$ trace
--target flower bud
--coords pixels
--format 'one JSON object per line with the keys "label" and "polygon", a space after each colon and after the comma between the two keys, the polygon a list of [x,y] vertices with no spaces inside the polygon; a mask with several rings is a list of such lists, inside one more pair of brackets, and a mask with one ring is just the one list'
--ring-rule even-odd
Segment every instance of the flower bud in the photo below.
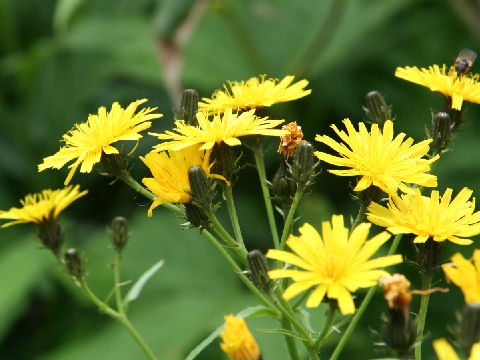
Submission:
{"label": "flower bud", "polygon": [[389,314],[388,318],[383,318],[382,337],[386,344],[397,356],[402,358],[408,355],[414,345],[416,338],[416,322],[411,318],[409,308],[410,302],[412,298],[412,294],[410,290],[410,282],[402,274],[394,274],[393,276],[383,277],[378,281],[385,291],[385,298],[388,302]]}
{"label": "flower bud", "polygon": [[300,142],[298,145],[294,156],[292,168],[291,169],[292,173],[292,177],[299,187],[305,187],[309,185],[313,179],[315,172],[314,172],[316,165],[315,158],[313,152],[313,147],[310,143],[306,142]]}
{"label": "flower bud", "polygon": [[38,236],[41,242],[44,246],[52,251],[56,256],[60,255],[61,248],[64,240],[59,224],[55,218],[51,217],[50,218],[38,224]]}
{"label": "flower bud", "polygon": [[268,293],[272,290],[273,282],[268,275],[269,268],[265,257],[260,250],[253,250],[248,253],[247,258],[250,270],[250,278],[256,287]]}
{"label": "flower bud", "polygon": [[180,114],[177,115],[178,119],[184,120],[186,124],[194,126],[198,126],[198,121],[196,116],[198,109],[198,92],[193,89],[187,89],[183,91],[180,108]]}
{"label": "flower bud", "polygon": [[83,279],[85,275],[85,270],[84,263],[77,249],[73,248],[68,248],[64,254],[65,266],[68,273],[77,279]]}
{"label": "flower bud", "polygon": [[120,216],[118,216],[113,219],[112,224],[110,230],[110,235],[114,246],[117,252],[121,252],[127,243],[129,238],[128,225],[127,219]]}
{"label": "flower bud", "polygon": [[231,183],[233,178],[240,168],[239,168],[238,164],[240,157],[236,155],[236,149],[222,142],[215,145],[211,155],[211,159],[214,163],[212,167],[212,173],[219,174],[225,177],[225,179]]}
{"label": "flower bud", "polygon": [[278,169],[273,178],[271,188],[272,194],[276,200],[279,200],[282,206],[285,215],[288,211],[288,209],[291,205],[296,192],[297,186],[295,182],[291,177],[288,170],[288,166],[285,160],[282,158]]}
{"label": "flower bud", "polygon": [[365,101],[366,105],[363,108],[366,114],[367,118],[370,122],[375,123],[382,127],[386,120],[393,120],[391,112],[391,106],[387,105],[382,95],[378,91],[374,90],[366,94]]}
{"label": "flower bud", "polygon": [[203,227],[205,228],[209,224],[209,220],[205,213],[202,209],[195,205],[190,203],[185,203],[184,205],[185,207],[186,217],[192,227]]}
{"label": "flower bud", "polygon": [[202,167],[200,166],[193,166],[188,170],[188,175],[193,203],[201,209],[209,210],[211,207],[214,195],[210,180],[207,177]]}
{"label": "flower bud", "polygon": [[447,112],[440,112],[436,114],[432,113],[432,132],[431,134],[432,142],[430,146],[432,150],[432,156],[440,154],[447,149],[450,142],[452,138],[452,125],[450,117]]}

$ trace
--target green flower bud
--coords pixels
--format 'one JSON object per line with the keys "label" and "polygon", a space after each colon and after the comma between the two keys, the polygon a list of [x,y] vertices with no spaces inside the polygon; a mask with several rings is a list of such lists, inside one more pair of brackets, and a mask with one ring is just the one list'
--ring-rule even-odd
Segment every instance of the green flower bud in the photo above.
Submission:
{"label": "green flower bud", "polygon": [[195,205],[202,209],[210,210],[214,195],[211,183],[201,166],[193,166],[188,170],[188,175],[193,203]]}
{"label": "green flower bud", "polygon": [[388,319],[383,319],[382,336],[386,344],[398,357],[403,358],[409,354],[416,340],[417,335],[416,322],[411,317],[409,313],[404,311],[400,308],[391,308],[389,311],[389,315]]}
{"label": "green flower bud", "polygon": [[432,142],[430,146],[432,151],[432,156],[435,156],[436,154],[440,154],[447,149],[450,142],[452,138],[452,125],[450,117],[447,112],[440,112],[436,114],[432,113],[432,132],[431,134]]}
{"label": "green flower bud", "polygon": [[459,317],[459,323],[452,331],[455,338],[456,344],[463,350],[465,354],[469,354],[471,348],[474,343],[480,341],[480,303],[469,303],[465,305],[462,313]]}
{"label": "green flower bud", "polygon": [[180,108],[180,112],[177,116],[178,119],[182,119],[189,125],[198,126],[198,121],[196,116],[198,109],[198,92],[193,89],[187,89],[183,91]]}
{"label": "green flower bud", "polygon": [[290,207],[297,188],[297,184],[291,177],[288,170],[288,165],[284,159],[282,158],[280,165],[276,173],[273,178],[271,188],[272,194],[274,198],[279,200],[285,213],[287,212],[286,210]]}
{"label": "green flower bud", "polygon": [[209,223],[209,220],[205,213],[202,209],[195,205],[190,203],[185,203],[186,218],[193,227],[207,227]]}
{"label": "green flower bud", "polygon": [[269,278],[268,274],[269,268],[265,257],[260,250],[253,250],[248,253],[247,258],[250,270],[250,278],[256,287],[266,292],[270,292],[273,286],[273,281]]}
{"label": "green flower bud", "polygon": [[117,252],[121,252],[128,241],[130,235],[128,231],[128,223],[126,218],[118,216],[113,219],[112,224],[110,230],[110,234],[114,247]]}
{"label": "green flower bud", "polygon": [[386,120],[392,120],[391,106],[387,105],[382,95],[378,91],[374,90],[367,93],[365,100],[366,106],[362,109],[364,109],[367,118],[370,122],[378,124],[382,128]]}
{"label": "green flower bud", "polygon": [[310,143],[306,142],[300,142],[297,147],[295,153],[293,160],[293,164],[291,167],[292,176],[293,180],[297,183],[298,187],[305,187],[311,184],[312,180],[315,175],[315,168],[317,164],[313,152],[313,147]]}
{"label": "green flower bud", "polygon": [[67,272],[74,277],[79,280],[84,278],[85,274],[85,268],[84,263],[77,249],[73,248],[68,248],[64,255],[65,265]]}

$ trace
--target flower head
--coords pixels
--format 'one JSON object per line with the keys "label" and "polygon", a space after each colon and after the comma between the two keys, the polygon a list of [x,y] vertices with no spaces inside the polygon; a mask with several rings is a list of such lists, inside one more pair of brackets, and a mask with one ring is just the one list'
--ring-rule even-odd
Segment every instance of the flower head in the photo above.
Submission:
{"label": "flower head", "polygon": [[38,166],[38,170],[42,171],[48,168],[54,168],[59,169],[69,162],[75,160],[69,167],[71,169],[65,181],[65,186],[69,183],[80,163],[80,172],[87,173],[91,172],[94,164],[100,162],[102,154],[118,154],[119,152],[112,144],[118,141],[125,140],[138,140],[142,137],[139,132],[149,128],[152,124],[148,120],[159,118],[164,115],[152,113],[157,108],[145,108],[136,114],[134,114],[138,106],[148,100],[144,99],[133,102],[124,110],[116,101],[112,106],[108,113],[105,107],[100,107],[97,114],[89,115],[87,122],[75,125],[68,133],[63,135],[63,140],[65,144],[58,152],[51,156],[44,158],[43,163]]}
{"label": "flower head", "polygon": [[266,79],[266,74],[259,78],[253,77],[246,81],[236,82],[228,82],[230,89],[224,84],[224,90],[218,90],[214,92],[211,99],[207,98],[202,98],[203,102],[199,102],[199,109],[209,112],[222,112],[228,109],[241,110],[246,110],[271,106],[277,103],[295,100],[310,94],[312,91],[303,89],[308,85],[308,80],[302,80],[291,85],[295,76],[287,76],[279,82],[275,79]]}
{"label": "flower head", "polygon": [[459,74],[453,65],[449,68],[444,64],[441,68],[437,65],[430,66],[428,69],[424,68],[418,69],[418,67],[399,67],[396,69],[395,76],[408,81],[427,87],[432,91],[441,93],[451,99],[453,109],[460,110],[464,101],[480,103],[480,83],[478,82],[479,74],[472,75],[468,73]]}
{"label": "flower head", "polygon": [[329,299],[337,299],[340,310],[343,314],[354,313],[355,307],[351,293],[358,289],[374,286],[380,277],[390,275],[385,271],[379,268],[403,262],[401,255],[393,255],[381,257],[372,260],[368,259],[391,237],[387,232],[383,232],[367,240],[368,235],[371,224],[367,223],[360,224],[349,234],[349,229],[345,227],[342,215],[334,215],[331,222],[327,221],[322,223],[322,237],[310,224],[306,223],[300,228],[300,236],[290,235],[287,244],[296,254],[280,250],[269,250],[266,257],[292,264],[305,270],[285,269],[277,269],[269,271],[269,275],[272,279],[283,278],[293,278],[293,283],[284,292],[283,297],[287,300],[312,287],[316,287],[306,302],[306,307],[317,307],[326,295]]}
{"label": "flower head", "polygon": [[452,256],[452,263],[444,264],[442,268],[447,278],[460,288],[464,295],[466,303],[480,303],[480,249],[475,249],[473,253],[472,261],[466,260],[459,252]]}
{"label": "flower head", "polygon": [[212,149],[215,144],[223,142],[230,146],[234,146],[242,144],[239,137],[250,135],[279,136],[287,134],[287,131],[273,128],[283,122],[283,120],[267,120],[267,118],[260,118],[254,115],[255,110],[251,110],[240,114],[232,112],[232,109],[228,109],[222,114],[215,114],[210,122],[207,112],[197,112],[198,127],[187,125],[182,119],[175,122],[176,128],[172,131],[167,131],[163,134],[151,133],[148,134],[156,136],[161,140],[171,140],[154,146],[155,151],[172,150],[180,150],[197,144],[201,144],[199,150],[207,150]]}
{"label": "flower head", "polygon": [[150,170],[154,178],[143,178],[142,183],[157,196],[148,211],[148,216],[152,216],[152,210],[164,202],[173,203],[186,203],[192,200],[190,192],[191,190],[188,175],[189,169],[194,166],[201,166],[208,177],[223,179],[220,175],[211,174],[210,171],[212,164],[209,163],[209,152],[198,151],[198,146],[194,146],[183,150],[157,153],[152,151],[145,156],[140,158]]}
{"label": "flower head", "polygon": [[261,352],[254,338],[250,332],[243,318],[238,318],[228,314],[225,318],[225,330],[219,334],[223,341],[220,345],[223,351],[233,360],[259,360],[261,357]]}
{"label": "flower head", "polygon": [[447,189],[442,197],[437,190],[432,191],[430,197],[421,195],[420,191],[417,187],[412,194],[404,194],[400,197],[392,195],[386,208],[374,202],[369,205],[367,219],[375,224],[385,227],[393,234],[404,234],[411,233],[416,235],[414,243],[425,243],[430,236],[434,241],[440,242],[448,240],[461,245],[469,245],[472,241],[467,238],[480,233],[480,212],[475,212],[475,199],[468,201],[473,192],[466,188],[462,189],[452,201],[452,189]]}
{"label": "flower head", "polygon": [[280,142],[279,147],[277,151],[279,153],[283,156],[285,160],[287,160],[294,155],[298,144],[302,142],[307,142],[304,140],[302,140],[304,136],[300,125],[299,127],[296,122],[292,122],[288,124],[283,126],[282,125],[282,130],[288,131],[288,134],[280,137]]}
{"label": "flower head", "polygon": [[23,200],[19,200],[23,207],[19,208],[13,207],[6,211],[0,211],[0,219],[4,219],[13,220],[13,221],[3,224],[2,227],[5,227],[21,223],[28,223],[30,222],[40,224],[57,218],[60,212],[62,211],[77,199],[87,194],[87,190],[81,192],[78,185],[74,187],[68,186],[62,189],[52,190],[48,189],[44,190],[41,193],[27,194]]}
{"label": "flower head", "polygon": [[[460,360],[454,349],[452,347],[446,340],[442,338],[443,339],[438,339],[433,342],[433,346],[439,360]],[[480,360],[480,343],[475,343],[472,347],[468,360]]]}
{"label": "flower head", "polygon": [[340,157],[317,151],[315,155],[321,160],[330,164],[350,168],[341,170],[329,170],[329,172],[341,176],[362,176],[353,191],[361,191],[373,184],[389,194],[395,194],[399,188],[402,192],[411,193],[412,189],[404,183],[411,183],[429,187],[437,186],[436,176],[427,173],[430,169],[430,164],[438,159],[438,155],[428,160],[421,158],[428,153],[430,140],[426,140],[414,145],[412,138],[408,138],[404,141],[406,135],[402,132],[393,139],[393,123],[389,119],[384,123],[383,134],[377,124],[373,124],[369,133],[366,128],[364,123],[360,122],[358,132],[353,126],[349,119],[344,119],[344,123],[348,133],[338,130],[335,124],[331,126],[344,143],[339,143],[328,136],[316,135],[316,140],[325,144],[340,154]]}
{"label": "flower head", "polygon": [[406,315],[409,308],[410,303],[412,299],[412,292],[410,291],[410,287],[411,283],[404,275],[396,273],[391,276],[381,277],[379,280],[379,284],[384,288],[385,294],[384,296],[388,303],[388,307],[391,309],[401,309]]}

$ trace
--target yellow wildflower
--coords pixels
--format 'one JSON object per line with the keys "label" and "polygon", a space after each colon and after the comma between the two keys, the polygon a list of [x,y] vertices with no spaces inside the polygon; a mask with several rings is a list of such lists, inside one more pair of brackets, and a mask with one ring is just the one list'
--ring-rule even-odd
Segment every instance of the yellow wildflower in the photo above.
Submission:
{"label": "yellow wildflower", "polygon": [[237,318],[232,315],[227,315],[225,318],[225,330],[219,334],[223,341],[220,345],[222,350],[233,360],[259,360],[261,357],[261,352],[253,336],[249,330],[243,318]]}
{"label": "yellow wildflower", "polygon": [[68,133],[63,135],[63,140],[65,144],[58,152],[51,156],[44,158],[43,163],[38,166],[38,170],[42,171],[48,168],[53,168],[60,169],[68,162],[75,160],[69,167],[71,169],[65,181],[65,186],[70,182],[78,166],[81,164],[80,172],[87,173],[91,172],[94,165],[100,161],[102,154],[118,154],[119,152],[112,144],[118,141],[127,140],[138,140],[142,137],[139,132],[149,128],[151,124],[149,120],[162,117],[164,115],[152,113],[157,108],[145,108],[136,114],[134,114],[138,106],[148,100],[144,99],[133,102],[124,110],[116,101],[112,106],[108,113],[105,107],[100,107],[97,114],[93,114],[89,115],[87,122],[75,125]]}
{"label": "yellow wildflower", "polygon": [[224,90],[216,90],[213,94],[211,98],[202,98],[203,102],[199,102],[199,109],[208,112],[223,112],[228,109],[241,110],[246,110],[271,106],[277,103],[295,100],[310,94],[312,90],[303,90],[308,84],[308,80],[302,80],[291,85],[295,76],[287,76],[279,82],[275,79],[266,79],[266,74],[259,77],[261,78],[253,77],[246,81],[236,82],[238,81],[228,82],[230,89],[224,84]]}
{"label": "yellow wildflower", "polygon": [[87,194],[87,190],[80,192],[78,184],[76,187],[68,186],[62,189],[53,190],[49,189],[43,190],[41,193],[27,194],[23,200],[19,200],[23,207],[19,208],[13,207],[6,211],[0,211],[0,219],[4,219],[13,220],[13,221],[3,224],[2,227],[5,227],[21,223],[28,223],[30,222],[40,224],[57,218],[60,212],[62,211],[77,199]]}
{"label": "yellow wildflower", "polygon": [[452,201],[452,189],[447,189],[442,197],[437,190],[432,191],[430,197],[423,196],[418,188],[411,194],[404,194],[400,197],[392,195],[386,208],[374,202],[369,205],[367,216],[368,220],[375,224],[385,227],[393,234],[404,234],[411,233],[416,235],[414,243],[425,243],[430,236],[434,241],[440,242],[448,240],[461,245],[469,245],[472,241],[464,238],[480,234],[480,212],[475,212],[475,199],[469,201],[473,191],[464,187]]}
{"label": "yellow wildflower", "polygon": [[[439,360],[460,360],[454,349],[452,347],[445,339],[441,338],[434,341],[433,346]],[[480,343],[476,343],[472,346],[470,355],[467,360],[480,360]]]}
{"label": "yellow wildflower", "polygon": [[430,169],[430,164],[438,159],[438,155],[430,159],[421,158],[428,153],[430,140],[426,140],[414,145],[412,138],[408,138],[404,141],[406,135],[402,132],[393,139],[393,123],[389,119],[384,123],[383,134],[377,124],[373,124],[369,134],[364,123],[360,122],[358,132],[347,118],[344,122],[348,133],[338,130],[335,124],[331,126],[344,143],[340,143],[325,135],[317,135],[316,140],[325,144],[340,154],[340,157],[317,151],[315,154],[320,160],[333,165],[346,167],[351,169],[335,170],[328,171],[339,176],[362,176],[353,191],[361,191],[373,184],[389,194],[395,194],[399,188],[402,192],[411,193],[412,189],[404,183],[410,183],[430,187],[437,186],[437,177],[427,173]]}
{"label": "yellow wildflower", "polygon": [[290,235],[286,243],[296,254],[280,250],[269,250],[266,257],[289,263],[305,270],[304,271],[292,269],[276,269],[268,272],[271,279],[286,278],[293,278],[293,283],[284,292],[283,297],[288,300],[311,287],[316,287],[306,302],[306,307],[316,307],[321,303],[325,295],[331,299],[337,299],[340,310],[343,314],[350,314],[356,311],[351,293],[360,288],[375,286],[380,277],[390,275],[385,271],[378,268],[396,264],[402,262],[402,255],[393,255],[381,257],[372,260],[368,259],[390,238],[390,234],[383,232],[367,240],[368,235],[371,224],[367,223],[360,224],[349,235],[349,229],[345,227],[342,215],[334,215],[331,222],[327,221],[322,223],[322,230],[323,238],[310,224],[306,223],[300,228],[300,236]]}
{"label": "yellow wildflower", "polygon": [[155,151],[174,150],[176,151],[197,144],[201,144],[199,150],[207,150],[212,149],[215,144],[223,142],[230,146],[234,146],[242,144],[239,137],[250,135],[279,136],[287,134],[287,131],[273,128],[285,121],[283,120],[269,120],[258,117],[254,114],[255,110],[251,110],[242,114],[234,113],[232,109],[228,109],[222,114],[215,114],[211,122],[206,112],[197,112],[198,127],[186,124],[182,119],[175,122],[176,128],[172,131],[167,131],[163,134],[149,133],[151,135],[156,136],[161,140],[171,140],[154,146]]}
{"label": "yellow wildflower", "polygon": [[192,198],[190,194],[191,190],[188,175],[189,169],[193,166],[201,166],[208,177],[216,178],[224,180],[222,176],[210,173],[210,169],[213,164],[209,164],[209,158],[210,152],[199,151],[197,145],[183,150],[157,153],[152,151],[145,156],[140,158],[150,170],[154,178],[143,178],[142,183],[157,196],[154,200],[148,211],[148,216],[152,216],[152,210],[164,202],[173,203],[188,203]]}
{"label": "yellow wildflower", "polygon": [[466,303],[480,303],[480,249],[475,249],[473,253],[473,261],[466,260],[459,252],[451,257],[452,263],[443,265],[442,268],[447,278],[460,288],[464,295]]}
{"label": "yellow wildflower", "polygon": [[451,107],[457,110],[461,110],[463,101],[480,103],[480,83],[478,82],[479,74],[472,75],[468,73],[463,73],[459,74],[453,65],[447,70],[445,63],[441,68],[437,65],[430,66],[428,69],[408,66],[404,68],[400,67],[396,68],[395,76],[408,81],[427,87],[432,91],[441,93],[445,96],[451,99]]}

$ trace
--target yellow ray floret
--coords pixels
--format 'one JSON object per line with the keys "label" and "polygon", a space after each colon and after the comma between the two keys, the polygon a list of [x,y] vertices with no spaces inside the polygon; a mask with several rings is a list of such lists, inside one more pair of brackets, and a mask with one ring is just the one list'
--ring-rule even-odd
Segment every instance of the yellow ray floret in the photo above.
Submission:
{"label": "yellow ray floret", "polygon": [[283,295],[287,300],[310,288],[315,288],[306,303],[306,307],[317,307],[326,295],[329,299],[337,299],[340,311],[344,314],[350,314],[356,311],[351,293],[360,288],[375,286],[379,278],[390,274],[380,268],[402,262],[402,255],[393,255],[370,259],[373,254],[390,238],[390,234],[383,232],[367,240],[368,235],[371,224],[367,223],[360,224],[349,235],[349,229],[345,227],[342,215],[334,215],[331,222],[322,222],[322,236],[310,224],[306,223],[300,228],[300,236],[290,235],[286,243],[295,253],[279,250],[269,250],[266,257],[294,265],[304,270],[286,269],[270,270],[269,275],[271,279],[286,278],[292,278],[293,282],[286,290]]}
{"label": "yellow ray floret", "polygon": [[[433,346],[437,356],[439,360],[460,360],[460,357],[456,353],[452,346],[444,339],[438,339],[433,342]],[[472,345],[471,351],[468,360],[480,360],[480,343],[477,342]]]}
{"label": "yellow ray floret", "polygon": [[277,103],[295,100],[310,94],[312,90],[304,90],[308,84],[308,80],[302,80],[292,84],[295,76],[287,76],[279,82],[275,79],[266,79],[266,75],[258,77],[253,77],[246,81],[236,82],[238,81],[228,82],[229,90],[225,84],[223,90],[218,90],[214,92],[211,98],[202,98],[203,102],[199,102],[199,109],[209,112],[222,112],[228,109],[241,110],[246,110],[271,106]]}
{"label": "yellow ray floret", "polygon": [[6,227],[20,223],[28,223],[30,222],[38,224],[57,218],[60,212],[62,211],[77,199],[87,194],[87,190],[81,192],[78,185],[74,187],[68,186],[62,189],[52,190],[48,189],[44,190],[41,193],[27,194],[23,200],[20,200],[22,207],[20,208],[13,207],[6,211],[0,211],[0,219],[4,219],[13,220],[13,221],[3,224],[2,227]]}
{"label": "yellow ray floret", "polygon": [[219,334],[223,341],[220,345],[221,349],[233,360],[259,360],[261,356],[261,353],[257,343],[248,328],[243,318],[238,318],[228,314],[225,318],[225,330]]}
{"label": "yellow ray floret", "polygon": [[451,98],[452,108],[457,110],[461,110],[463,101],[480,103],[480,84],[478,81],[479,75],[463,74],[458,75],[454,66],[448,68],[445,64],[441,67],[434,65],[427,68],[409,67],[399,67],[396,69],[395,76],[408,81],[427,87],[432,91],[441,93],[447,97]]}
{"label": "yellow ray floret", "polygon": [[404,194],[400,197],[395,195],[391,197],[386,208],[374,202],[369,205],[367,216],[368,220],[380,226],[386,227],[393,234],[408,233],[415,234],[414,243],[424,243],[430,237],[435,241],[440,242],[448,240],[461,245],[469,245],[472,241],[466,238],[476,235],[480,233],[480,212],[475,212],[475,198],[469,201],[473,191],[464,187],[452,201],[452,189],[448,188],[442,197],[437,190],[432,191],[430,197],[423,196],[418,188],[411,194]]}
{"label": "yellow ray floret", "polygon": [[480,249],[474,249],[473,256],[471,261],[465,259],[459,252],[452,256],[452,263],[449,263],[442,266],[443,271],[448,279],[460,288],[464,295],[466,303],[480,303]]}
{"label": "yellow ray floret", "polygon": [[161,140],[170,140],[154,146],[155,151],[174,150],[178,150],[189,147],[193,145],[200,144],[199,150],[207,150],[212,149],[215,144],[223,142],[230,146],[234,146],[242,144],[239,137],[250,135],[279,136],[286,135],[288,131],[273,128],[285,121],[283,120],[269,120],[258,117],[254,114],[255,110],[251,110],[242,114],[234,113],[232,109],[228,109],[222,114],[213,114],[213,118],[210,122],[207,112],[197,112],[198,127],[187,125],[182,119],[175,122],[176,128],[172,131],[167,131],[163,134],[153,133],[148,134],[156,136]]}
{"label": "yellow ray floret", "polygon": [[153,209],[165,202],[172,203],[187,203],[192,199],[190,193],[191,190],[188,175],[189,169],[193,166],[201,166],[208,177],[225,180],[222,176],[210,173],[211,164],[209,162],[209,152],[199,151],[198,146],[194,146],[178,151],[173,151],[157,153],[152,151],[145,156],[140,158],[150,170],[154,178],[143,178],[142,182],[149,190],[157,196],[154,200],[148,211],[148,216],[152,216]]}
{"label": "yellow ray floret", "polygon": [[348,118],[343,121],[348,132],[338,130],[335,124],[331,126],[344,143],[338,142],[325,135],[317,135],[316,140],[325,144],[337,152],[340,156],[335,156],[318,151],[314,154],[322,161],[338,166],[349,168],[342,170],[329,170],[329,172],[341,176],[362,176],[353,191],[361,191],[373,184],[389,194],[395,194],[399,190],[406,193],[411,193],[412,189],[404,183],[418,184],[422,186],[431,187],[437,186],[437,177],[427,173],[430,169],[430,164],[438,159],[438,155],[430,159],[421,158],[428,153],[430,140],[426,140],[414,145],[412,138],[408,138],[404,141],[406,135],[402,132],[393,138],[393,122],[387,119],[381,132],[377,124],[373,124],[369,133],[365,125],[360,121],[358,132]]}
{"label": "yellow ray floret", "polygon": [[152,113],[157,108],[145,108],[135,114],[137,107],[148,100],[144,99],[133,102],[124,110],[116,101],[112,106],[108,113],[105,107],[100,107],[97,114],[89,115],[87,122],[75,125],[68,133],[63,135],[63,140],[65,144],[58,152],[51,156],[44,158],[43,163],[38,166],[38,170],[42,171],[48,168],[61,169],[67,162],[74,161],[69,167],[70,171],[65,181],[65,186],[69,183],[80,163],[80,172],[87,173],[91,172],[94,165],[100,161],[102,153],[109,154],[118,154],[119,152],[112,144],[118,141],[127,140],[133,140],[137,141],[143,136],[138,133],[152,126],[149,120],[162,117],[164,115]]}

